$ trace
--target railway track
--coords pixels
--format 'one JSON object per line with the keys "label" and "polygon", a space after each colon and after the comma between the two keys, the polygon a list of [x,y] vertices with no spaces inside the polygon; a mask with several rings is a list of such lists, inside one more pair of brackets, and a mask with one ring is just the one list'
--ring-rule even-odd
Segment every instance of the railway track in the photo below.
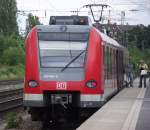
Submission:
{"label": "railway track", "polygon": [[23,102],[23,89],[21,88],[17,88],[19,89],[10,89],[2,91],[0,91],[0,112],[4,112],[12,109],[15,108],[22,106]]}
{"label": "railway track", "polygon": [[0,81],[0,86],[9,85],[15,85],[23,83],[23,80],[21,79],[19,80],[6,80]]}

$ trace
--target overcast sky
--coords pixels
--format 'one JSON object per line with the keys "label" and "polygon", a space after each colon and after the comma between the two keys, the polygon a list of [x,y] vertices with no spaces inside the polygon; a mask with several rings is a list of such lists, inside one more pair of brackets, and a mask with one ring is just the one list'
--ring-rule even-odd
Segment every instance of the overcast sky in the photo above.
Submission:
{"label": "overcast sky", "polygon": [[[109,17],[110,16],[111,23],[118,22],[116,23],[120,24],[121,16],[121,11],[125,11],[124,25],[125,24],[127,23],[132,24],[142,24],[146,25],[150,24],[150,0],[17,0],[17,2],[18,10],[25,11],[24,13],[18,13],[19,17],[18,21],[21,26],[24,26],[25,21],[27,13],[32,13],[35,15],[39,16],[40,20],[43,24],[48,24],[49,19],[50,15],[75,15],[76,13],[71,12],[73,11],[77,11],[75,10],[80,9],[79,15],[89,15],[91,18],[91,14],[89,10],[90,9],[82,8],[81,7],[87,4],[94,4],[92,3],[101,4],[107,4],[112,6],[104,10],[104,15],[103,15],[105,19],[104,22],[105,23]],[[97,7],[98,8],[94,8],[95,11],[97,11],[101,9]],[[95,15],[98,16],[98,14],[99,13],[95,12]],[[109,14],[109,10],[111,10],[110,15]]]}

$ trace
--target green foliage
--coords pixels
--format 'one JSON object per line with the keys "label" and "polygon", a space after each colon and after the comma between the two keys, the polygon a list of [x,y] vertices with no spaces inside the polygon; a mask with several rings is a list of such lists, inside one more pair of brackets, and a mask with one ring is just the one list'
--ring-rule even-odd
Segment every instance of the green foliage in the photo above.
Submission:
{"label": "green foliage", "polygon": [[150,43],[149,45],[150,41],[150,36],[149,38],[150,34],[150,26],[146,27],[142,25],[138,26],[137,26],[130,31],[129,32],[129,42],[134,42],[134,44],[136,47],[142,51],[143,51],[147,48],[150,48]]}
{"label": "green foliage", "polygon": [[139,66],[139,62],[142,58],[147,64],[150,64],[149,55],[150,57],[150,36],[149,38],[150,34],[150,26],[146,27],[142,25],[138,26],[137,26],[130,31],[129,30],[128,43],[128,47],[132,61],[133,61],[135,72],[138,72],[139,71],[138,64]]}
{"label": "green foliage", "polygon": [[15,65],[23,63],[22,64],[24,63],[24,47],[22,38],[18,36],[13,35],[9,36],[2,36],[1,34],[0,39],[0,65]]}
{"label": "green foliage", "polygon": [[22,64],[18,64],[20,65],[12,66],[0,66],[0,80],[15,79],[23,79],[24,75],[24,65]]}
{"label": "green foliage", "polygon": [[41,24],[38,17],[36,16],[34,16],[30,13],[28,16],[26,28],[27,33],[36,25],[40,25]]}
{"label": "green foliage", "polygon": [[8,79],[12,79],[23,78],[24,72],[24,54],[25,56],[24,47],[24,43],[23,38],[17,35],[13,35],[7,36],[0,35],[0,80]]}
{"label": "green foliage", "polygon": [[139,61],[143,58],[143,54],[137,47],[132,44],[134,43],[130,43],[128,46],[129,53],[131,58],[131,60],[133,64],[135,73],[138,73],[139,69],[138,67],[139,65]]}
{"label": "green foliage", "polygon": [[18,28],[16,16],[17,16],[17,5],[16,0],[0,0],[0,80],[4,79],[8,79],[8,78],[12,79],[14,78],[23,77],[24,69],[24,39],[20,36],[18,34]]}
{"label": "green foliage", "polygon": [[146,63],[150,63],[150,48],[146,48],[143,53],[143,59],[144,59],[148,62]]}
{"label": "green foliage", "polygon": [[10,65],[17,65],[21,63],[24,63],[24,52],[21,48],[13,47],[9,47],[8,49],[4,50],[2,60],[3,58],[3,64]]}
{"label": "green foliage", "polygon": [[5,34],[9,35],[14,33],[18,33],[18,28],[16,18],[17,11],[17,7],[16,0],[1,0],[0,3],[0,34],[4,34],[7,35]]}
{"label": "green foliage", "polygon": [[17,116],[17,113],[13,112],[12,112],[8,114],[6,118],[7,123],[6,128],[6,129],[17,128],[18,128],[20,124],[21,124],[23,120],[21,116]]}

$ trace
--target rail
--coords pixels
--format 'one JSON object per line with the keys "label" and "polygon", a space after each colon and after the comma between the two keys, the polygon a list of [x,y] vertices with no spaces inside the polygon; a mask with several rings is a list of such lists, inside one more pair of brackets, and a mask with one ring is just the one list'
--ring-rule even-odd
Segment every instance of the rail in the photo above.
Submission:
{"label": "rail", "polygon": [[23,102],[23,89],[21,88],[17,89],[12,89],[1,91],[0,92],[0,112],[2,112],[16,108],[22,106]]}
{"label": "rail", "polygon": [[9,85],[14,85],[23,83],[23,80],[21,79],[17,80],[4,80],[0,81],[0,86]]}

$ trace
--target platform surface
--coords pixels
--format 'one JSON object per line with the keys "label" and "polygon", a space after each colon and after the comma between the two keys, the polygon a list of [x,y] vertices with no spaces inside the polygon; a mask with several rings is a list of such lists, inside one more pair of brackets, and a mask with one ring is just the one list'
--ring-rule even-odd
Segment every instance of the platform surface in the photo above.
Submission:
{"label": "platform surface", "polygon": [[139,81],[138,77],[135,81],[134,79],[134,87],[132,88],[125,88],[114,97],[100,109],[80,126],[75,130],[150,130],[150,88],[148,80],[147,83],[147,88],[138,88]]}
{"label": "platform surface", "polygon": [[136,126],[136,130],[150,130],[150,84],[147,88],[143,101],[143,102],[140,112],[138,119],[137,125]]}

